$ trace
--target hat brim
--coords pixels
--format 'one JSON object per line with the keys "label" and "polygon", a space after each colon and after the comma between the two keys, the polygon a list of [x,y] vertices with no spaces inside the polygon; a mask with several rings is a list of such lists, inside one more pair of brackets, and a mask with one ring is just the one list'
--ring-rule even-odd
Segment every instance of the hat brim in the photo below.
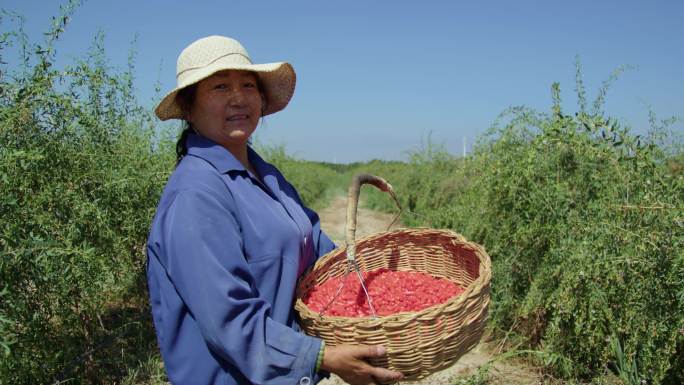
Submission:
{"label": "hat brim", "polygon": [[263,93],[266,100],[266,107],[263,112],[264,116],[277,112],[285,108],[293,95],[296,83],[296,75],[293,68],[289,63],[283,62],[259,64],[246,64],[242,65],[219,60],[203,68],[195,70],[180,84],[163,98],[155,109],[155,113],[160,120],[179,119],[184,119],[183,112],[177,100],[177,93],[187,87],[203,80],[220,71],[229,70],[241,70],[255,72],[259,78]]}

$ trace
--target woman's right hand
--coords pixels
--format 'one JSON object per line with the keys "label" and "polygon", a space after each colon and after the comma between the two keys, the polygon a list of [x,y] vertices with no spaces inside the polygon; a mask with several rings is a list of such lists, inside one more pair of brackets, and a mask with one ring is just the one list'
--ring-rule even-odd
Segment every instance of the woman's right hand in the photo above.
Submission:
{"label": "woman's right hand", "polygon": [[383,368],[371,366],[366,359],[383,357],[386,352],[385,348],[381,346],[353,345],[341,345],[337,346],[325,346],[324,353],[321,369],[335,374],[351,385],[360,385],[375,384],[379,382],[394,382],[403,379],[403,374],[399,372]]}

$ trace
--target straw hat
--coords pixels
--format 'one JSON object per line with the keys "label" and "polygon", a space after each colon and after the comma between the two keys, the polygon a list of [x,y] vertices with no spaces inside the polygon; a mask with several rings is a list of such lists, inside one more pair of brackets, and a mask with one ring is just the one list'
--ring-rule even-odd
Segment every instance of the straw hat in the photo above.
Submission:
{"label": "straw hat", "polygon": [[293,94],[296,81],[296,76],[293,68],[289,63],[281,62],[262,64],[253,64],[245,48],[236,40],[220,36],[209,36],[195,41],[183,50],[177,60],[177,85],[175,89],[166,95],[155,109],[155,113],[161,120],[176,119],[184,119],[183,114],[176,97],[179,91],[206,78],[219,71],[226,70],[245,70],[254,72],[258,75],[266,101],[266,106],[263,115],[271,114],[281,110],[287,105]]}

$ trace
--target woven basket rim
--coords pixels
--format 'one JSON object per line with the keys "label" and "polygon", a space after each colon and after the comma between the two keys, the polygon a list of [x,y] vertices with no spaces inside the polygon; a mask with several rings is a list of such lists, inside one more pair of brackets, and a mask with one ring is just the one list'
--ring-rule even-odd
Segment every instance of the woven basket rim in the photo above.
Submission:
{"label": "woven basket rim", "polygon": [[[307,306],[298,294],[296,298],[295,307],[303,309],[317,316],[317,318],[333,320],[337,322],[369,325],[395,320],[405,320],[438,314],[448,306],[456,305],[460,302],[465,302],[468,298],[476,296],[483,287],[491,281],[491,259],[483,246],[468,240],[462,235],[450,229],[438,229],[427,227],[402,227],[390,231],[380,232],[368,235],[356,240],[356,245],[392,234],[406,232],[428,231],[447,235],[463,244],[467,245],[480,252],[475,254],[480,261],[477,278],[468,285],[463,292],[450,298],[446,301],[415,312],[400,312],[374,318],[372,316],[356,317],[321,315]],[[342,245],[329,252],[317,260],[315,264],[305,271],[300,278],[297,288],[303,279],[333,258],[346,251],[347,245]]]}

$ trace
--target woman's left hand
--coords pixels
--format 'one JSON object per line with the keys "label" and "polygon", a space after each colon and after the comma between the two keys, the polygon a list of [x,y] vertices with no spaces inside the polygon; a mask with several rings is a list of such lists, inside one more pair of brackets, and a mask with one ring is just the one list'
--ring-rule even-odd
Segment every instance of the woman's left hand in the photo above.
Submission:
{"label": "woman's left hand", "polygon": [[334,373],[351,385],[360,385],[375,384],[380,382],[387,383],[398,381],[403,378],[403,374],[399,372],[379,367],[374,367],[367,362],[367,358],[376,358],[383,357],[386,352],[385,348],[381,346],[353,345],[340,345],[331,347],[327,346],[325,347],[323,360],[321,369]]}

